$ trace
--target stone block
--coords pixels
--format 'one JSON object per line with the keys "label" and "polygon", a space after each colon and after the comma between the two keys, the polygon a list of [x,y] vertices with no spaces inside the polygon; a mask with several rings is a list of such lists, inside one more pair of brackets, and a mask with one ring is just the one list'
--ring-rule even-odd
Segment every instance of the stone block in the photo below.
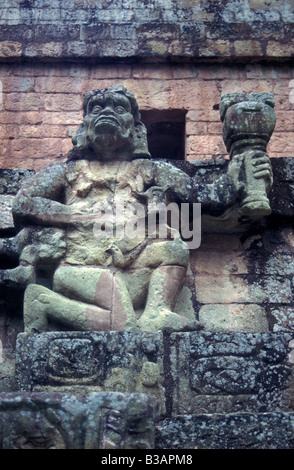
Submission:
{"label": "stone block", "polygon": [[[272,449],[292,449],[294,444],[294,413],[247,413],[225,414],[190,416],[184,416],[171,419],[166,419],[157,426],[156,431],[156,448],[161,449]],[[186,455],[186,463],[189,463],[187,459],[188,455]]]}
{"label": "stone block", "polygon": [[262,302],[265,298],[265,294],[259,286],[249,284],[242,277],[223,275],[224,276],[206,275],[196,275],[196,293],[197,299],[200,303],[209,304],[222,304],[241,303],[250,302],[257,303]]}
{"label": "stone block", "polygon": [[287,306],[281,305],[283,306],[277,306],[271,307],[270,311],[271,315],[274,320],[273,331],[277,332],[282,331],[289,332],[293,332],[294,330],[294,307],[292,306]]}
{"label": "stone block", "polygon": [[252,332],[250,333],[259,332],[257,333],[269,331],[269,328],[265,309],[257,304],[230,304],[226,305],[222,304],[218,304],[214,305],[205,305],[200,308],[199,315],[199,322],[207,331],[222,332]]}
{"label": "stone block", "polygon": [[102,392],[81,396],[70,395],[59,393],[46,393],[0,394],[0,443],[2,449],[142,449],[154,448],[154,424],[156,412],[156,404],[153,398],[143,394],[125,394],[117,392],[107,393]]}
{"label": "stone block", "polygon": [[221,136],[210,135],[192,136],[191,135],[187,137],[187,153],[192,154],[209,154],[210,156],[216,154],[220,154],[225,155],[227,152],[225,148],[223,140]]}
{"label": "stone block", "polygon": [[163,375],[163,345],[161,333],[93,332],[49,332],[40,334],[19,334],[16,349],[16,374],[20,391],[60,391],[74,393],[82,393],[106,391],[117,391],[125,393],[147,393],[154,396],[160,404],[160,412],[165,412],[165,393]]}
{"label": "stone block", "polygon": [[11,93],[6,96],[5,103],[5,109],[8,111],[18,112],[27,111],[38,111],[42,105],[43,101],[43,97],[39,94],[35,93]]}
{"label": "stone block", "polygon": [[6,41],[2,41],[4,42],[0,42],[0,58],[15,57],[13,58],[20,57],[22,53],[22,45],[20,42]]}
{"label": "stone block", "polygon": [[226,251],[209,250],[201,249],[201,246],[193,255],[193,262],[195,273],[200,274],[229,275],[227,274],[247,274],[249,268],[248,266],[250,261],[246,258],[246,254],[234,251],[231,248]]}
{"label": "stone block", "polygon": [[170,354],[172,380],[174,385],[172,395],[172,416],[191,414],[249,412],[291,411],[288,407],[288,401],[285,390],[290,383],[292,364],[288,361],[289,345],[292,335],[285,333],[236,333],[232,334],[204,332],[205,333],[179,333],[171,335]]}
{"label": "stone block", "polygon": [[283,44],[282,42],[278,41],[268,41],[266,49],[266,54],[271,57],[275,58],[276,57],[289,57],[291,56],[291,52],[293,48],[293,40],[291,41],[287,41],[287,42]]}
{"label": "stone block", "polygon": [[263,276],[252,282],[249,277],[247,280],[242,277],[224,275],[220,276],[212,275],[196,275],[196,295],[199,302],[205,304],[220,304],[243,303],[257,303],[267,302],[271,304],[276,303],[284,303],[291,304],[293,297],[290,280],[281,276]]}
{"label": "stone block", "polygon": [[240,41],[235,41],[234,44],[235,51],[236,55],[241,56],[258,56],[262,55],[262,45],[260,41],[254,40],[242,40]]}

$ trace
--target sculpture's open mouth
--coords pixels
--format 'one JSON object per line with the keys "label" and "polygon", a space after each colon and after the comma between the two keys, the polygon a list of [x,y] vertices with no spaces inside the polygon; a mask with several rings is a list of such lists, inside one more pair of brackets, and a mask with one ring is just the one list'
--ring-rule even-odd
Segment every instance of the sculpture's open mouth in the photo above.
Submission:
{"label": "sculpture's open mouth", "polygon": [[101,116],[95,120],[95,127],[101,123],[109,123],[114,124],[118,126],[120,126],[120,124],[118,120],[114,117],[110,116]]}

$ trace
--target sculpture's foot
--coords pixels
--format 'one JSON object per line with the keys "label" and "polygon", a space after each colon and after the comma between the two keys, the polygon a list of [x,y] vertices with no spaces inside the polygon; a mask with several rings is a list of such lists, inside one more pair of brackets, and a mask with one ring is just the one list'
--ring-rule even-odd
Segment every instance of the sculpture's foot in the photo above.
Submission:
{"label": "sculpture's foot", "polygon": [[169,333],[175,332],[186,331],[194,331],[198,330],[202,328],[197,320],[189,318],[184,317],[166,308],[158,310],[155,309],[150,311],[146,310],[144,312],[138,321],[138,326],[141,331],[161,331]]}
{"label": "sculpture's foot", "polygon": [[40,332],[47,331],[48,327],[48,321],[46,309],[48,301],[47,303],[46,297],[42,299],[43,291],[48,289],[41,286],[30,284],[27,288],[25,292],[24,301],[24,321],[25,331],[29,333],[32,332]]}
{"label": "sculpture's foot", "polygon": [[26,266],[21,265],[12,269],[0,270],[0,285],[7,285],[15,287],[23,287],[34,281],[34,266],[30,265]]}

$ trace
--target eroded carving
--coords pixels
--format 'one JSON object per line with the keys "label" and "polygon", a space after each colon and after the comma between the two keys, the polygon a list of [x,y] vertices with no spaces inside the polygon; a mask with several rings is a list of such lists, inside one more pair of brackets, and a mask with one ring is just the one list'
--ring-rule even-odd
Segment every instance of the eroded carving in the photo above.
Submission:
{"label": "eroded carving", "polygon": [[241,411],[271,411],[278,407],[288,406],[288,399],[285,390],[291,378],[291,368],[287,359],[290,334],[278,334],[273,336],[269,333],[236,333],[232,334],[207,332],[199,333],[174,333],[171,337],[173,343],[171,347],[172,375],[180,387],[174,389],[174,414],[182,415],[192,413],[224,413]]}
{"label": "eroded carving", "polygon": [[151,395],[158,401],[158,410],[161,415],[165,413],[165,389],[163,369],[163,360],[164,352],[162,336],[161,332],[141,332],[137,333],[121,332],[52,332],[38,334],[31,334],[23,333],[18,335],[16,347],[16,374],[20,390],[24,392],[34,392],[57,391],[84,394],[92,392],[113,391],[124,393],[136,392]]}
{"label": "eroded carving", "polygon": [[5,449],[148,449],[154,448],[154,424],[156,408],[155,399],[143,394],[125,394],[114,392],[100,393],[93,393],[83,396],[69,395],[60,393],[0,394],[0,448]]}

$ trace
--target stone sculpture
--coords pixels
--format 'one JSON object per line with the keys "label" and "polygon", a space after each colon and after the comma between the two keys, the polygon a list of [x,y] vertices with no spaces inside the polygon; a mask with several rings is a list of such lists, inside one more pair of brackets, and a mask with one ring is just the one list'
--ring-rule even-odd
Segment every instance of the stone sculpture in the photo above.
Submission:
{"label": "stone sculpture", "polygon": [[274,130],[276,119],[274,111],[274,99],[272,93],[253,93],[249,94],[244,92],[242,93],[228,93],[222,96],[221,100],[220,109],[221,118],[223,122],[223,138],[232,160],[236,160],[238,165],[243,165],[244,193],[240,206],[240,213],[244,216],[257,217],[271,214],[271,210],[267,196],[270,188],[270,179],[262,177],[267,175],[267,172],[263,173],[263,168],[261,170],[259,182],[252,170],[252,165],[258,165],[259,157],[263,158],[267,145]]}
{"label": "stone sculpture", "polygon": [[[262,128],[269,121],[265,111],[270,107],[260,98],[246,96],[222,101],[221,107],[226,139],[233,148],[232,157],[225,174],[206,186],[166,161],[152,160],[148,151],[146,132],[134,96],[122,86],[118,85],[108,89],[94,90],[86,94],[83,105],[84,118],[73,140],[74,146],[65,163],[54,162],[39,172],[23,185],[15,199],[13,209],[14,222],[19,232],[20,266],[10,277],[21,275],[27,286],[24,299],[24,319],[26,332],[42,332],[50,329],[120,331],[186,331],[200,328],[193,314],[181,315],[174,312],[174,307],[185,280],[190,251],[177,228],[165,226],[166,230],[164,237],[154,238],[146,235],[146,216],[154,216],[152,220],[158,220],[158,209],[171,203],[192,205],[201,202],[203,214],[214,227],[221,221],[227,222],[227,213],[233,210],[238,219],[253,220],[269,213],[266,194],[272,184],[271,167],[265,148],[250,140],[251,120],[240,120],[241,130],[247,124],[246,132],[241,131],[243,142],[239,148],[235,143],[241,137],[231,138],[237,125],[235,117],[241,113],[236,102],[245,100],[259,104]],[[256,210],[255,202],[262,193],[263,204]],[[136,225],[142,228],[129,233],[125,228]],[[253,193],[254,197],[249,205],[242,202]],[[253,134],[263,134],[262,129],[254,129]],[[8,275],[2,272],[2,280]]]}

